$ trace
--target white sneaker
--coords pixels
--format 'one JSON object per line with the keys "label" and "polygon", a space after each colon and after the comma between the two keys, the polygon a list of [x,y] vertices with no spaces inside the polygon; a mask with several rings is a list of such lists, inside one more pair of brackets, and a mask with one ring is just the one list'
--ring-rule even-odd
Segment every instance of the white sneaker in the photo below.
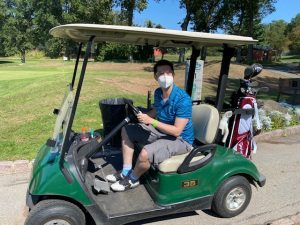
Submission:
{"label": "white sneaker", "polygon": [[138,179],[136,182],[132,182],[132,180],[130,180],[128,176],[124,178],[125,179],[120,180],[115,183],[111,185],[111,189],[114,191],[119,191],[119,192],[128,190],[129,189],[135,188],[136,187],[140,184]]}
{"label": "white sneaker", "polygon": [[110,182],[114,183],[120,180],[124,179],[124,176],[121,171],[119,171],[113,174],[110,174],[106,176],[106,180]]}

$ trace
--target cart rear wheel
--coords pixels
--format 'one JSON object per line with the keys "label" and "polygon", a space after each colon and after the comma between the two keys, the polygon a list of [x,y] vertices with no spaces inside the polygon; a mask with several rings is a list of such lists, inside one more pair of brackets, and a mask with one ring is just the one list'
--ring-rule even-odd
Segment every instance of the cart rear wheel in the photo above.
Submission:
{"label": "cart rear wheel", "polygon": [[212,206],[212,210],[217,214],[222,217],[228,218],[233,217],[238,215],[246,209],[251,199],[252,192],[251,187],[248,180],[244,177],[240,176],[235,176],[226,180],[221,186],[218,190],[214,197]]}
{"label": "cart rear wheel", "polygon": [[85,225],[85,216],[81,209],[80,209],[75,205],[69,202],[61,200],[45,200],[38,203],[31,211],[25,222],[25,225]]}

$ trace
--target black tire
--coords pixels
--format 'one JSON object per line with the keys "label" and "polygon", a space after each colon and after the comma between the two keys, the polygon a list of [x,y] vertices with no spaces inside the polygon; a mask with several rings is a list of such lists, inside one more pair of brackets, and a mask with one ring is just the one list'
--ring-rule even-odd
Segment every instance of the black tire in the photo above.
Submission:
{"label": "black tire", "polygon": [[216,193],[214,197],[212,205],[212,209],[215,213],[221,217],[228,218],[236,216],[243,212],[247,207],[251,199],[252,192],[251,187],[249,181],[245,177],[241,176],[233,176],[223,182]]}
{"label": "black tire", "polygon": [[61,200],[44,200],[35,205],[28,216],[25,222],[25,225],[43,225],[47,223],[52,225],[51,221],[55,224],[60,224],[81,225],[85,225],[85,216],[81,209],[75,205],[69,202]]}

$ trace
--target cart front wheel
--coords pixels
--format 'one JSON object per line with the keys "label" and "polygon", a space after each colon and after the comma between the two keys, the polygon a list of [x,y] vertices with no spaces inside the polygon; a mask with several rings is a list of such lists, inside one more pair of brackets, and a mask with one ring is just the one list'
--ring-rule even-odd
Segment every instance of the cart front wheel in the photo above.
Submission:
{"label": "cart front wheel", "polygon": [[31,211],[25,222],[25,225],[85,225],[85,216],[81,209],[80,209],[75,205],[69,202],[61,200],[45,200],[38,203]]}
{"label": "cart front wheel", "polygon": [[228,218],[233,217],[238,215],[246,209],[251,199],[252,192],[251,191],[251,187],[248,180],[244,177],[240,176],[235,176],[226,180],[221,186],[218,190],[214,197],[212,206],[212,210],[217,214],[222,217]]}

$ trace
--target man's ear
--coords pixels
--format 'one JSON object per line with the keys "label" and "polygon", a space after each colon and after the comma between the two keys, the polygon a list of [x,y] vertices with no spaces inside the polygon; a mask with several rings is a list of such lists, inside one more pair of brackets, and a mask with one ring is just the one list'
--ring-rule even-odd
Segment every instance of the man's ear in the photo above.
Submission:
{"label": "man's ear", "polygon": [[154,78],[157,82],[158,80],[158,79],[156,75],[154,73]]}

